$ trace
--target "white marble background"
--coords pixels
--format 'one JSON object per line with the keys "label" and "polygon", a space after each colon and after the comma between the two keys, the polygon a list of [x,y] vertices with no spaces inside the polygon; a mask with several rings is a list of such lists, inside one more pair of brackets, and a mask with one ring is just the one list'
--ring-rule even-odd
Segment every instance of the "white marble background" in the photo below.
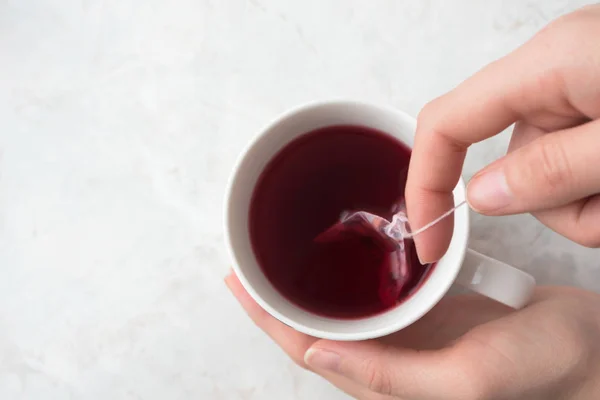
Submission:
{"label": "white marble background", "polygon": [[[255,132],[280,112],[309,100],[345,97],[390,104],[416,115],[425,102],[451,88],[483,65],[515,48],[550,20],[587,2],[583,1],[446,0],[145,0],[0,0],[0,398],[4,400],[33,399],[215,399],[282,399],[303,400],[347,398],[318,378],[296,367],[249,321],[221,283],[228,270],[221,221],[225,184],[236,156]],[[541,283],[561,283],[600,291],[600,253],[573,244],[542,227],[529,216],[490,219],[477,217],[472,222],[474,248],[534,273]],[[504,153],[509,133],[472,148],[466,166],[466,177]]]}

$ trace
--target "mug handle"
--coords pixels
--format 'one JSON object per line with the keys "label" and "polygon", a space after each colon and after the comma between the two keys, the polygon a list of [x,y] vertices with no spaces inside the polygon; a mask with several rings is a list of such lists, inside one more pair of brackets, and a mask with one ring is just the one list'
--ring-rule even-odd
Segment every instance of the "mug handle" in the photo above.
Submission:
{"label": "mug handle", "polygon": [[459,285],[504,304],[515,309],[519,309],[525,306],[530,300],[533,294],[536,282],[532,276],[516,268],[470,249],[467,249],[464,261],[456,281]]}

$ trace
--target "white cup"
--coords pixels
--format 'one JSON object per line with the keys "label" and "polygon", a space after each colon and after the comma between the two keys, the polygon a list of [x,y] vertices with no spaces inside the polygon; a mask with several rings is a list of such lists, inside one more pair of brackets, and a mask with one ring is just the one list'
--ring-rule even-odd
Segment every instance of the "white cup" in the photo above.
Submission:
{"label": "white cup", "polygon": [[[517,309],[527,304],[532,295],[535,284],[533,277],[515,268],[476,252],[468,248],[469,226],[468,207],[456,209],[453,236],[448,250],[419,289],[405,301],[394,308],[380,314],[359,319],[346,320],[324,317],[310,313],[290,302],[275,289],[262,272],[252,249],[248,225],[250,201],[258,178],[269,161],[287,144],[302,135],[319,128],[334,125],[356,125],[370,127],[386,133],[412,147],[416,125],[415,119],[404,113],[394,109],[355,102],[337,101],[305,105],[285,114],[276,120],[260,133],[243,154],[233,174],[226,201],[226,239],[233,263],[233,268],[244,287],[256,302],[275,318],[301,332],[316,337],[334,340],[361,340],[384,336],[404,328],[416,321],[437,304],[455,282],[478,293]],[[466,199],[465,184],[461,178],[453,192],[456,205]]]}

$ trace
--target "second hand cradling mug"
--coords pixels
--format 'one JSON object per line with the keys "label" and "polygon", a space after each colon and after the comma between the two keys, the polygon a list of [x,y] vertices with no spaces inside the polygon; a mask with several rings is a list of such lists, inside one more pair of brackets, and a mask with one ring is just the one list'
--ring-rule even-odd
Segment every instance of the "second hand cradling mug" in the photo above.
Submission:
{"label": "second hand cradling mug", "polygon": [[[423,316],[438,303],[454,283],[517,309],[527,304],[532,296],[535,284],[533,277],[515,268],[474,251],[468,248],[469,226],[468,207],[457,208],[454,217],[454,228],[451,242],[447,252],[437,263],[429,275],[408,298],[393,308],[377,314],[355,319],[340,319],[314,314],[296,305],[281,294],[265,276],[253,249],[249,225],[249,220],[252,197],[259,178],[267,165],[286,145],[305,134],[321,128],[333,126],[360,126],[377,130],[395,138],[412,148],[416,126],[416,121],[407,114],[390,108],[349,101],[337,101],[305,105],[285,114],[269,125],[244,152],[234,172],[227,195],[225,210],[225,228],[227,245],[233,262],[233,268],[244,287],[256,302],[275,318],[297,330],[314,337],[336,340],[363,340],[384,336],[403,329]],[[466,198],[465,185],[461,178],[453,192],[455,204],[463,202]]]}

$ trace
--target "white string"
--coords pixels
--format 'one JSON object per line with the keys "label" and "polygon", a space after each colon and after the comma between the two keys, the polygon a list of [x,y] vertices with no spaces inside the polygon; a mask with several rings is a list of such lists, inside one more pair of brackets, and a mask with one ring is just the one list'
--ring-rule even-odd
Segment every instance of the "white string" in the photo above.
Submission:
{"label": "white string", "polygon": [[419,234],[428,229],[442,220],[453,213],[457,209],[463,205],[467,203],[465,199],[463,201],[437,218],[425,225],[415,231],[409,233],[409,237],[411,238]]}

